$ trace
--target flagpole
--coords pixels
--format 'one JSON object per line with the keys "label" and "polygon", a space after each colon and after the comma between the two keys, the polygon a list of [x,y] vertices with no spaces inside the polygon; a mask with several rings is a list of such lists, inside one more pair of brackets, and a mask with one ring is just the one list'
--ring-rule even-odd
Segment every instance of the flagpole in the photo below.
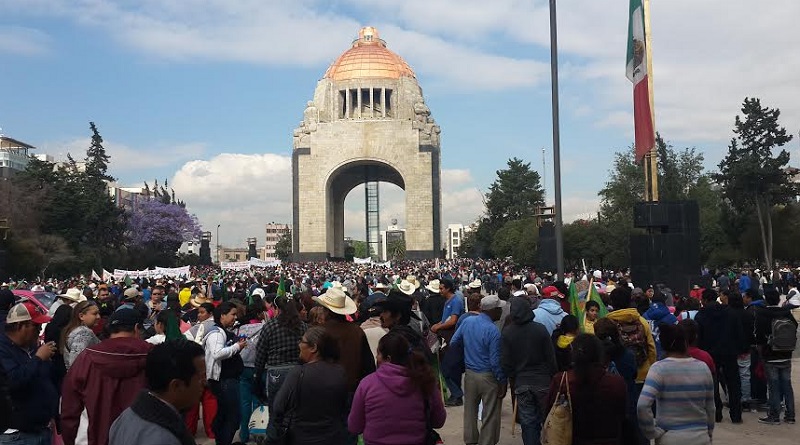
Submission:
{"label": "flagpole", "polygon": [[560,144],[558,78],[557,20],[556,17],[556,0],[550,0],[549,4],[550,20],[551,66],[551,89],[553,137],[554,179],[555,228],[557,279],[563,282],[564,278],[563,222],[562,212]]}
{"label": "flagpole", "polygon": [[[651,117],[654,134],[654,142],[656,129],[654,106],[653,72],[652,63],[652,42],[651,31],[650,8],[650,0],[643,0],[644,25],[645,29],[645,45],[647,69],[648,87]],[[646,185],[646,195],[648,195],[647,190],[649,188],[649,201],[659,202],[657,158],[657,152],[655,141],[647,157],[646,169],[650,168],[648,173],[646,170],[645,177],[648,182]]]}

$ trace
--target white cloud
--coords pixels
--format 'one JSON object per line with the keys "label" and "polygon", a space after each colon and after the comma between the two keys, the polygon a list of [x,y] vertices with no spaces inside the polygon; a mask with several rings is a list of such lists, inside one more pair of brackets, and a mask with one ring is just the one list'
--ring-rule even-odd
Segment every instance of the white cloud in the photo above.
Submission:
{"label": "white cloud", "polygon": [[253,155],[222,153],[208,160],[195,160],[185,163],[173,176],[171,183],[178,197],[186,202],[189,210],[197,215],[203,228],[215,234],[216,226],[220,223],[220,238],[223,245],[244,246],[248,237],[258,237],[259,245],[263,247],[265,224],[270,222],[291,223],[292,212],[291,179],[291,157],[273,154]]}
{"label": "white cloud", "polygon": [[448,190],[454,187],[471,183],[473,180],[470,170],[466,169],[442,169],[441,174],[442,185],[445,190]]}
{"label": "white cloud", "polygon": [[11,26],[0,26],[0,53],[29,56],[41,55],[48,52],[51,41],[50,37],[45,33],[39,30],[27,27]]}

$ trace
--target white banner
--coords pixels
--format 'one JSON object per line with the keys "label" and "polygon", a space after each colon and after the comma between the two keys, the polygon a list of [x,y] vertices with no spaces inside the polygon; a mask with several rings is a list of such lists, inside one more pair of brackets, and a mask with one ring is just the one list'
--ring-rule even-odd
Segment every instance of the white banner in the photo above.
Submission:
{"label": "white banner", "polygon": [[281,265],[281,260],[277,259],[265,261],[258,258],[252,257],[249,260],[249,265],[253,267],[258,267],[262,268],[271,267],[276,267]]}
{"label": "white banner", "polygon": [[241,261],[239,262],[220,262],[220,266],[222,270],[244,270],[250,268],[250,261]]}
{"label": "white banner", "polygon": [[113,279],[114,277],[114,275],[110,272],[104,269],[103,270],[102,280],[106,282]]}
{"label": "white banner", "polygon": [[371,257],[362,258],[354,257],[353,260],[355,264],[368,264],[372,263],[372,261]]}

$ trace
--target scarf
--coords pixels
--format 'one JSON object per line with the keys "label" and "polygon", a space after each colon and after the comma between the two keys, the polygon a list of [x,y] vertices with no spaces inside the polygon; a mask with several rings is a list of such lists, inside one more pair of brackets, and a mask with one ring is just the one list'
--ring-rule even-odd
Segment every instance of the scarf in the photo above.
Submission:
{"label": "scarf", "polygon": [[181,416],[162,401],[153,396],[147,390],[143,390],[137,397],[131,407],[132,411],[144,420],[155,424],[167,430],[180,440],[182,445],[197,445],[194,439],[189,433]]}

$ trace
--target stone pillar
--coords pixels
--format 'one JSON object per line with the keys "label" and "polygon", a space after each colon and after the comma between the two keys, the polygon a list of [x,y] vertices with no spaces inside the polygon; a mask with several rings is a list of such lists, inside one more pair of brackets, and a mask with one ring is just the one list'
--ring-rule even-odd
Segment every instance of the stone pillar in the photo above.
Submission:
{"label": "stone pillar", "polygon": [[384,87],[382,88],[381,89],[381,95],[382,113],[382,117],[385,118],[386,116],[386,108],[387,110],[386,101],[386,88]]}
{"label": "stone pillar", "polygon": [[345,100],[345,117],[346,119],[351,117],[351,93],[350,89],[346,89]]}
{"label": "stone pillar", "polygon": [[374,90],[372,86],[370,86],[369,93],[370,113],[370,118],[374,118],[375,117],[374,102]]}
{"label": "stone pillar", "polygon": [[360,84],[357,89],[357,105],[358,109],[357,116],[358,118],[362,118],[362,96],[361,92],[362,90],[360,86]]}

